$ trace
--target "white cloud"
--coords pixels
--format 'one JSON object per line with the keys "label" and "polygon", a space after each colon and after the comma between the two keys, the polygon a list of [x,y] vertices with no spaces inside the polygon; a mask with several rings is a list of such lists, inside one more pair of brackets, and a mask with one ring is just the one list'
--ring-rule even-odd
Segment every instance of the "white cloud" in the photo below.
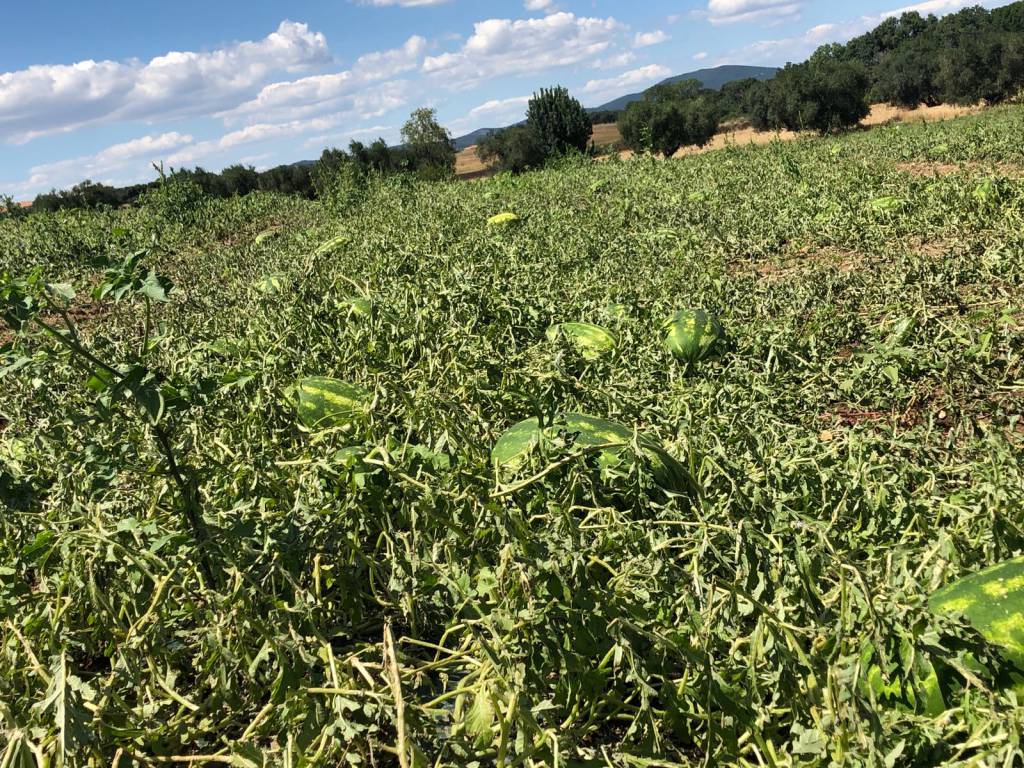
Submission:
{"label": "white cloud", "polygon": [[592,80],[586,83],[582,92],[593,95],[623,95],[626,91],[651,84],[671,76],[672,72],[669,68],[661,65],[650,65],[628,71],[612,78]]}
{"label": "white cloud", "polygon": [[330,146],[344,146],[354,139],[362,137],[369,141],[388,135],[394,136],[398,134],[398,127],[393,125],[377,125],[369,127],[343,131],[338,133],[322,134],[311,137],[303,142],[303,147],[309,149],[315,148],[321,150]]}
{"label": "white cloud", "polygon": [[126,170],[132,179],[151,172],[151,164],[162,160],[172,151],[192,143],[192,135],[170,132],[159,135],[149,135],[110,146],[94,154],[35,166],[31,168],[25,180],[5,185],[21,198],[47,189],[68,187],[87,179],[105,183],[113,183],[117,181],[115,174],[123,174]]}
{"label": "white cloud", "polygon": [[358,58],[351,69],[336,73],[313,76],[266,85],[253,99],[218,115],[230,123],[244,119],[256,122],[282,120],[287,121],[299,117],[351,109],[371,115],[377,114],[380,109],[369,106],[382,100],[393,102],[398,91],[407,88],[403,81],[375,84],[381,80],[414,70],[420,66],[427,47],[426,39],[414,35],[401,47],[387,51],[368,54]]}
{"label": "white cloud", "polygon": [[474,33],[458,51],[427,57],[421,71],[450,88],[471,87],[487,77],[518,75],[564,66],[593,61],[608,49],[616,35],[625,28],[614,19],[579,17],[567,12],[557,12],[543,18],[522,20],[492,19],[476,23]]}
{"label": "white cloud", "polygon": [[626,66],[636,60],[636,54],[631,51],[626,51],[593,61],[592,66],[599,69],[617,69]]}
{"label": "white cloud", "polygon": [[795,2],[791,0],[708,0],[707,18],[713,24],[727,24],[765,19],[777,19],[797,16],[801,10],[802,2]]}
{"label": "white cloud", "polygon": [[503,127],[507,125],[517,123],[524,119],[530,96],[520,96],[503,99],[494,99],[483,103],[471,109],[462,117],[450,122],[447,126],[452,133],[457,136],[481,127]]}
{"label": "white cloud", "polygon": [[662,30],[654,30],[654,31],[643,33],[638,33],[634,38],[633,45],[637,48],[657,45],[668,41],[671,38]]}
{"label": "white cloud", "polygon": [[693,60],[698,61],[702,61],[706,60],[709,56],[708,52],[702,52],[697,53],[692,56]]}
{"label": "white cloud", "polygon": [[84,125],[129,120],[154,120],[205,114],[230,107],[278,72],[299,72],[330,61],[326,38],[305,25],[286,21],[264,40],[244,42],[204,53],[171,52],[147,62],[82,61],[71,65],[42,65],[0,75],[0,138],[19,143],[42,135],[70,131]]}
{"label": "white cloud", "polygon": [[524,6],[526,10],[532,12],[541,11],[552,12],[554,9],[554,0],[524,0]]}

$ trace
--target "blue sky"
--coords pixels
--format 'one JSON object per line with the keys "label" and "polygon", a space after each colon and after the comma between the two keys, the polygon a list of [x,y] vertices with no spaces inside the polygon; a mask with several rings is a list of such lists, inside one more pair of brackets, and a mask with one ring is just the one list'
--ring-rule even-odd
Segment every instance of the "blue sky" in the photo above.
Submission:
{"label": "blue sky", "polygon": [[934,0],[905,5],[898,0],[289,0],[174,0],[37,0],[9,4],[0,27],[0,191],[25,200],[44,190],[67,187],[85,178],[120,185],[153,178],[152,162],[217,170],[236,161],[262,168],[317,156],[325,146],[346,146],[349,140],[394,139],[412,108],[431,105],[455,135],[521,119],[527,98],[537,87],[563,83],[589,107],[648,86],[667,76],[723,63],[779,65],[804,58],[820,44],[849,38],[877,24],[884,16],[910,8],[942,14],[975,3],[964,0]]}

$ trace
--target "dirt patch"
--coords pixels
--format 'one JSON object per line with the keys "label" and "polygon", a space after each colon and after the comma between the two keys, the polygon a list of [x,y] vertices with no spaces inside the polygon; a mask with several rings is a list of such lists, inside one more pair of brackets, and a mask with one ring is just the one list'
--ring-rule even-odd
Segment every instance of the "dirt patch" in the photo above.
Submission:
{"label": "dirt patch", "polygon": [[776,280],[787,279],[799,274],[806,274],[823,270],[830,270],[846,274],[856,271],[865,265],[868,259],[864,254],[840,249],[803,248],[773,261],[736,260],[727,265],[728,272],[734,276],[744,276],[755,275],[768,280]]}
{"label": "dirt patch", "polygon": [[869,127],[894,123],[924,123],[939,122],[977,113],[983,110],[983,106],[979,105],[968,106],[942,105],[931,107],[923,106],[911,109],[891,106],[886,104],[874,104],[869,115],[861,124]]}
{"label": "dirt patch", "polygon": [[915,161],[913,162],[900,162],[895,165],[898,170],[908,175],[918,178],[937,178],[957,174],[994,175],[1017,179],[1024,178],[1024,167],[1010,163],[1003,163],[987,164],[975,161],[955,163]]}

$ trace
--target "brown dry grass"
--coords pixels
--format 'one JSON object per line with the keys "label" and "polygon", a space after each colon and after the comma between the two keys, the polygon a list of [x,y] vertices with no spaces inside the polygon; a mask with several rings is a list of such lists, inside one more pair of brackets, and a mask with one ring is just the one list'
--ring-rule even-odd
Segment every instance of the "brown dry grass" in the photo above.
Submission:
{"label": "brown dry grass", "polygon": [[[897,122],[910,123],[943,121],[979,112],[983,108],[979,106],[960,107],[949,105],[911,109],[899,108],[877,103],[862,123],[863,127],[873,127]],[[767,144],[775,140],[788,141],[798,138],[799,134],[791,131],[771,132],[759,132],[741,122],[724,123],[720,131],[708,145],[702,148],[690,147],[680,150],[674,157],[681,157],[719,150],[731,145],[741,146]],[[479,160],[475,145],[458,153],[456,163],[456,173],[460,178],[471,179],[488,175],[493,171]],[[616,123],[595,125],[591,140],[596,146],[601,147],[615,144],[622,139]],[[628,149],[618,152],[620,158],[626,159],[633,155]],[[943,168],[939,172],[952,172],[952,170]]]}

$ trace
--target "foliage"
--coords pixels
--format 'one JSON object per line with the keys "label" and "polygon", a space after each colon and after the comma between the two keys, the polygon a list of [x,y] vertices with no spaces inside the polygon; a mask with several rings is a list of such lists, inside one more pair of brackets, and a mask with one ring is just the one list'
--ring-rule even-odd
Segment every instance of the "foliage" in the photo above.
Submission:
{"label": "foliage", "polygon": [[484,139],[478,144],[477,153],[480,160],[499,171],[506,171],[518,174],[530,169],[535,169],[543,166],[547,159],[544,146],[534,129],[528,125],[520,125],[497,131]]}
{"label": "foliage", "polygon": [[758,127],[785,128],[794,131],[814,130],[823,133],[849,128],[857,124],[871,112],[867,97],[870,83],[866,70],[857,62],[844,61],[825,51],[820,51],[807,62],[797,65],[788,65],[766,84],[763,99],[752,122]]}
{"label": "foliage", "polygon": [[[1005,106],[964,119],[712,152],[675,161],[580,163],[468,184],[373,175],[346,207],[262,192],[220,200],[171,183],[143,208],[50,211],[0,222],[3,323],[0,342],[0,762],[24,768],[89,765],[380,766],[1015,765],[1021,762],[1024,716],[1009,659],[967,620],[930,611],[929,596],[967,575],[1024,555],[1021,391],[1024,380],[1024,109]],[[370,393],[373,405],[352,425],[312,431],[299,421],[295,385],[313,376],[342,380]],[[712,310],[729,334],[729,347],[686,372],[663,347],[661,324],[682,306]],[[507,429],[525,421],[544,429],[520,469],[499,477],[491,453]],[[591,360],[549,327],[583,321],[608,329],[616,349]],[[659,448],[692,484],[675,493],[655,479]],[[617,425],[610,442],[587,446],[583,416]],[[114,384],[96,376],[69,341],[112,368]],[[503,210],[519,215],[515,226],[487,226]]]}
{"label": "foliage", "polygon": [[627,147],[635,151],[653,151],[671,158],[681,147],[691,145],[703,147],[715,136],[719,122],[718,111],[713,96],[704,92],[697,80],[679,83],[660,85],[647,91],[642,100],[630,104],[619,121],[619,130]]}
{"label": "foliage", "polygon": [[590,116],[580,103],[563,87],[557,86],[552,88],[543,88],[532,96],[528,104],[526,124],[534,133],[542,149],[545,158],[562,156],[572,152],[583,152],[587,147],[591,136],[593,123]]}
{"label": "foliage", "polygon": [[447,177],[455,171],[456,151],[450,132],[437,121],[436,109],[428,108],[421,108],[414,111],[400,131],[411,166],[422,178],[435,179]]}

